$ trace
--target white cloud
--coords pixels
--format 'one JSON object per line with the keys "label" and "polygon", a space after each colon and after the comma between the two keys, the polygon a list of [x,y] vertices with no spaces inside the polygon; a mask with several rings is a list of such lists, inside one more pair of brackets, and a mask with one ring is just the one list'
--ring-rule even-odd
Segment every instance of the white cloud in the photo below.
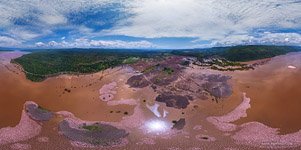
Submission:
{"label": "white cloud", "polygon": [[42,15],[40,18],[40,20],[46,23],[47,24],[52,25],[63,24],[67,23],[67,19],[62,15]]}
{"label": "white cloud", "polygon": [[8,31],[9,33],[17,39],[28,40],[38,37],[43,33],[37,33],[30,31],[29,31],[25,29],[19,28],[14,28],[16,29],[12,29]]}
{"label": "white cloud", "polygon": [[96,47],[104,47],[121,48],[154,48],[157,47],[153,44],[147,41],[140,41],[130,42],[120,41],[122,40],[108,41],[93,40],[90,42],[91,46]]}
{"label": "white cloud", "polygon": [[75,41],[67,42],[63,40],[62,42],[51,41],[47,43],[39,42],[38,42],[34,45],[37,47],[48,47],[67,48],[87,48],[91,47],[98,48],[154,48],[157,46],[152,43],[147,41],[130,41],[130,42],[118,40],[109,41],[103,40],[89,40],[84,38],[81,38],[77,39],[73,40]]}
{"label": "white cloud", "polygon": [[[236,43],[250,43],[259,41],[264,43],[273,42],[287,43],[297,45],[299,33],[279,33],[263,34],[258,37],[253,31],[260,29],[264,31],[279,32],[283,29],[296,31],[301,29],[301,0],[197,0],[92,0],[74,0],[70,1],[56,0],[25,0],[19,1],[7,0],[5,1],[0,1],[0,29],[3,29],[0,35],[8,35],[15,40],[26,41],[35,40],[41,37],[51,36],[55,35],[52,31],[63,29],[70,30],[66,35],[66,39],[81,37],[88,39],[96,38],[106,35],[120,35],[149,38],[172,37],[187,37],[198,38],[199,41],[212,41],[214,45],[223,44],[228,45]],[[81,24],[73,24],[68,21],[68,14],[73,13],[80,12],[84,10],[91,10],[115,3],[120,3],[124,12],[130,14],[117,22],[113,27],[104,31],[89,28]],[[66,42],[64,37],[62,42],[56,42],[66,47],[91,45],[92,40],[77,42]],[[139,45],[146,46],[148,42],[132,43],[127,42],[124,45],[121,41],[113,43],[126,47],[125,45]],[[13,25],[17,19],[25,19],[22,21],[30,25]],[[109,44],[104,41],[93,41],[94,45]],[[94,23],[104,24],[103,20],[99,19],[95,19]]]}
{"label": "white cloud", "polygon": [[42,42],[39,42],[35,43],[35,46],[38,47],[45,47],[46,45],[46,44]]}
{"label": "white cloud", "polygon": [[281,44],[296,45],[301,46],[301,35],[297,33],[267,33],[262,36],[264,37],[259,38],[259,42],[262,43],[268,43],[277,44]]}
{"label": "white cloud", "polygon": [[267,28],[271,27],[276,28],[301,28],[301,2],[296,0],[264,0],[266,1],[258,0],[205,0],[136,0],[129,2],[129,12],[134,14],[133,16],[122,21],[114,29],[107,31],[111,34],[118,34],[139,37],[157,38],[158,37],[196,37],[202,40],[220,40],[229,35],[247,35],[255,29],[262,28]]}
{"label": "white cloud", "polygon": [[21,18],[21,17],[30,15],[37,16],[43,22],[45,22],[49,24],[53,24],[64,23],[65,21],[65,17],[64,19],[65,14],[72,12],[76,12],[86,8],[95,7],[109,3],[113,1],[107,0],[81,0],[71,1],[53,0],[49,1],[43,0],[27,0],[25,1],[1,1],[0,4],[0,12],[1,16],[0,17],[1,21],[0,24],[1,26],[10,25],[12,24],[13,18]]}
{"label": "white cloud", "polygon": [[21,44],[21,42],[10,37],[4,36],[0,36],[0,46],[2,47],[17,46]]}
{"label": "white cloud", "polygon": [[[50,0],[27,0],[17,1],[9,0],[7,1],[0,1],[0,28],[3,29],[16,38],[28,40],[42,36],[46,36],[51,34],[50,30],[54,29],[61,26],[70,26],[67,19],[67,14],[75,12],[80,12],[80,11],[88,8],[99,7],[103,5],[112,3],[114,1],[106,0],[78,0],[74,1]],[[79,32],[85,32],[90,31],[84,27],[73,27],[73,29],[79,29]],[[20,25],[15,25],[16,21],[20,23]],[[44,32],[45,29],[48,32]],[[14,28],[18,28],[17,30]]]}
{"label": "white cloud", "polygon": [[60,45],[60,43],[58,43],[55,41],[50,41],[48,44],[48,46],[52,47],[56,47]]}
{"label": "white cloud", "polygon": [[266,32],[261,34],[256,37],[248,35],[232,35],[225,38],[221,40],[215,40],[208,44],[197,44],[191,47],[196,48],[201,48],[212,47],[225,46],[244,45],[258,44],[275,45],[284,45],[301,46],[301,35],[297,33],[274,33]]}

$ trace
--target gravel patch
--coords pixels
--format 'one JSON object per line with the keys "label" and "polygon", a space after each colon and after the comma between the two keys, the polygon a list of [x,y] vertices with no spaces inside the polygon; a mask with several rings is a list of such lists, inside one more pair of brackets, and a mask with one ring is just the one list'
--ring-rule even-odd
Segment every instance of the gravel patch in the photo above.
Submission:
{"label": "gravel patch", "polygon": [[251,123],[246,123],[240,126],[242,129],[235,133],[232,137],[238,144],[242,144],[251,146],[255,147],[268,148],[277,148],[281,149],[286,148],[300,147],[301,145],[301,130],[297,132],[289,134],[283,135],[279,135],[278,129],[272,128],[269,127],[261,123],[257,122],[249,122]]}
{"label": "gravel patch", "polygon": [[197,125],[193,127],[193,130],[202,130],[202,125]]}
{"label": "gravel patch", "polygon": [[142,107],[138,104],[134,109],[134,113],[130,116],[126,116],[121,120],[120,125],[121,125],[126,128],[133,129],[141,127],[145,122],[146,120],[146,116],[145,118],[144,111],[140,108]]}
{"label": "gravel patch", "polygon": [[45,143],[49,142],[49,138],[47,137],[40,137],[36,140],[38,140],[38,142]]}
{"label": "gravel patch", "polygon": [[243,93],[243,100],[241,104],[232,111],[229,113],[225,115],[221,116],[217,116],[207,117],[207,121],[213,124],[220,130],[226,132],[232,131],[236,130],[237,127],[238,126],[230,122],[233,122],[243,117],[247,117],[247,115],[246,111],[251,107],[250,102],[250,98],[248,98],[246,97],[246,93]]}
{"label": "gravel patch", "polygon": [[137,100],[133,99],[123,99],[121,100],[108,101],[107,104],[107,105],[111,106],[122,105],[137,105],[137,103],[138,105]]}
{"label": "gravel patch", "polygon": [[149,138],[143,138],[141,141],[136,143],[138,145],[145,145],[143,144],[148,145],[154,145],[157,143],[153,140],[155,139]]}
{"label": "gravel patch", "polygon": [[31,149],[31,145],[27,144],[15,143],[16,144],[12,144],[10,147],[11,149],[18,150],[27,150]]}
{"label": "gravel patch", "polygon": [[117,83],[115,82],[111,82],[113,83],[103,85],[101,89],[99,91],[100,96],[98,97],[103,101],[109,101],[114,99],[114,96],[117,92],[115,90],[117,86]]}
{"label": "gravel patch", "polygon": [[9,127],[1,128],[0,131],[0,145],[3,145],[11,143],[15,143],[20,141],[24,141],[32,138],[36,136],[41,132],[41,128],[42,128],[40,124],[30,118],[24,110],[23,109],[21,119],[18,125],[14,127]]}

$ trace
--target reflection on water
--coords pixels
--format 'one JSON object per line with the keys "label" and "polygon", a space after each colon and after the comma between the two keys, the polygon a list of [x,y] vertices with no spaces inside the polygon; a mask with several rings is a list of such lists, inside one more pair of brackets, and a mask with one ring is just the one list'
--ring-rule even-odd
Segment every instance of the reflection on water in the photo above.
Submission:
{"label": "reflection on water", "polygon": [[154,133],[167,132],[171,129],[171,127],[168,122],[164,121],[165,120],[154,119],[153,120],[149,120],[146,122],[145,123],[146,130],[150,133]]}

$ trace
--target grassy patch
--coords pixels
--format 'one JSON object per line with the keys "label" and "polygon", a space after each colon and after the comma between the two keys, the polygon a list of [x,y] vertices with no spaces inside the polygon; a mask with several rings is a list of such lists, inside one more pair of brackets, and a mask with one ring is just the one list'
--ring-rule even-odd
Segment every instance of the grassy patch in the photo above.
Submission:
{"label": "grassy patch", "polygon": [[172,68],[164,67],[163,72],[169,75],[173,74],[174,72],[174,70]]}
{"label": "grassy patch", "polygon": [[97,125],[84,125],[82,128],[92,132],[101,131],[101,127]]}
{"label": "grassy patch", "polygon": [[135,63],[141,59],[138,57],[130,57],[126,59],[123,61],[123,64],[131,64]]}
{"label": "grassy patch", "polygon": [[155,68],[157,66],[152,66],[148,67],[141,72],[143,73],[148,73],[152,72]]}
{"label": "grassy patch", "polygon": [[45,113],[48,112],[50,111],[40,106],[38,106],[38,109]]}

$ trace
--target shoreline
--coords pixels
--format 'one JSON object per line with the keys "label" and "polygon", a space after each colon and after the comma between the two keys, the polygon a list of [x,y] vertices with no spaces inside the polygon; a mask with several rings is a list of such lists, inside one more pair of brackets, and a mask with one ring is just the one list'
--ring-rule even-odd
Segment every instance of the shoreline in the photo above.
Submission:
{"label": "shoreline", "polygon": [[[54,78],[65,75],[68,76],[81,76],[92,75],[98,73],[104,72],[109,70],[113,70],[117,68],[119,68],[120,71],[123,67],[129,67],[128,65],[118,66],[112,68],[108,68],[103,70],[100,70],[95,72],[85,73],[75,72],[71,72],[65,71],[67,72],[62,72],[46,75],[36,74],[29,72],[25,71],[21,64],[20,64],[16,62],[11,61],[10,63],[16,65],[18,70],[25,74],[26,79],[31,81],[32,82],[37,82],[35,83],[43,82],[51,78]],[[31,79],[27,78],[27,74],[29,74],[35,76],[42,76],[43,78],[43,80],[36,81],[30,80]]]}
{"label": "shoreline", "polygon": [[[25,74],[26,78],[27,79],[31,81],[34,82],[42,82],[50,78],[57,77],[63,75],[74,76],[89,75],[97,73],[108,70],[109,69],[128,67],[130,66],[128,64],[124,64],[118,65],[114,67],[110,67],[105,69],[93,72],[85,73],[68,71],[60,72],[52,74],[45,75],[32,73],[25,70],[24,69],[22,65],[13,60],[17,58],[13,58],[10,62],[12,64],[14,64],[18,66],[18,69]],[[249,61],[244,62],[240,62],[238,63],[250,65],[251,66],[255,69],[260,66],[264,65],[269,62],[273,59],[279,57],[296,53],[301,53],[301,52],[289,52],[289,53],[268,58],[261,59]],[[43,80],[35,81],[31,80],[28,78],[27,78],[27,74],[31,74],[30,75],[43,77]],[[22,52],[25,54],[27,54],[31,52],[15,51],[7,51],[10,52]],[[233,71],[235,72],[240,71],[248,71],[251,69],[246,69],[248,70],[235,70]],[[229,70],[225,70],[227,71],[220,71],[223,72],[233,72]],[[216,69],[212,69],[210,70],[214,70]],[[208,69],[210,69],[209,67]]]}

